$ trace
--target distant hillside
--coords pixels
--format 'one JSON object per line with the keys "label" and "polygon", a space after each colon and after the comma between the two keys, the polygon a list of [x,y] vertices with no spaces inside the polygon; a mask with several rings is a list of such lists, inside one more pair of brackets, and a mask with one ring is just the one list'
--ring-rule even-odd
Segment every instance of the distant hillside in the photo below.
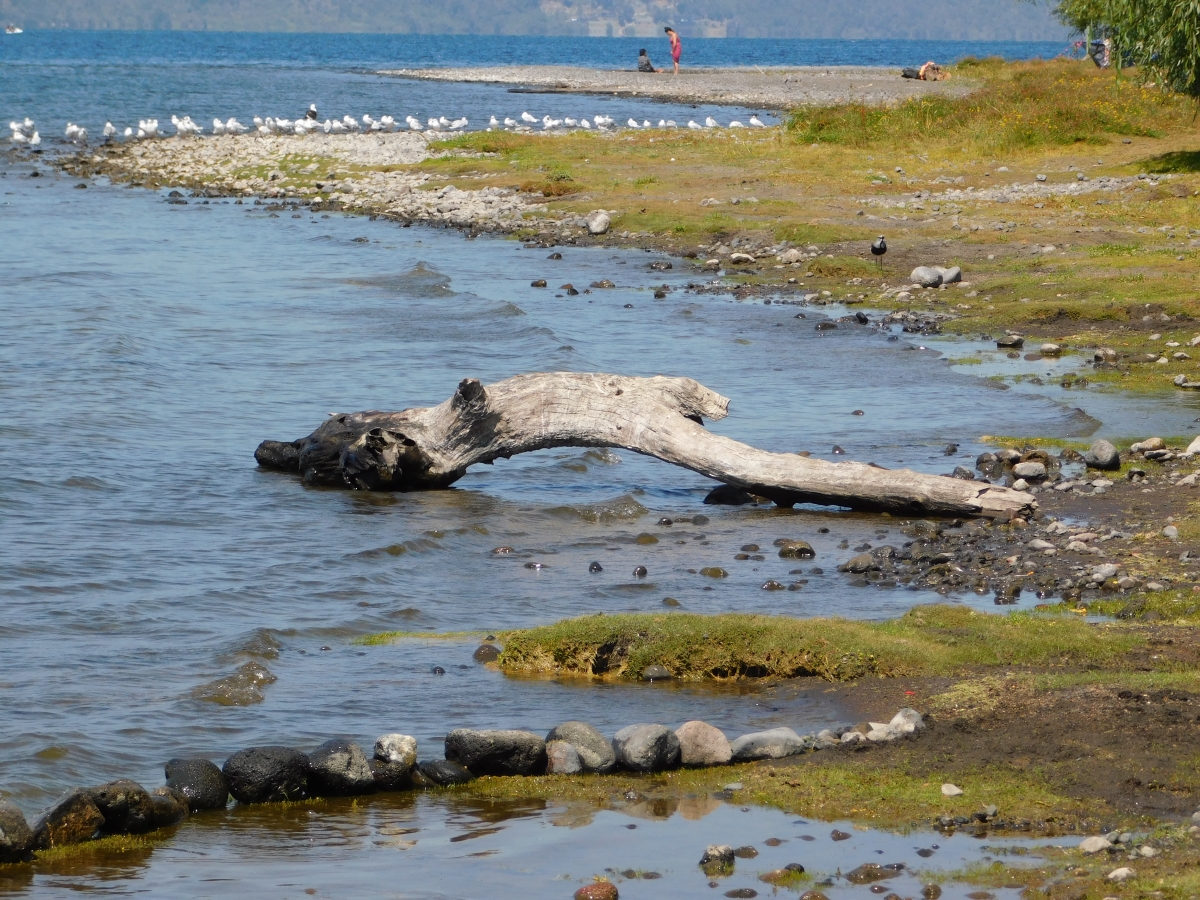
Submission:
{"label": "distant hillside", "polygon": [[670,23],[686,37],[789,37],[859,39],[1050,40],[1064,37],[1064,28],[1054,21],[1045,6],[1004,0],[743,0],[0,0],[0,21],[16,23],[28,29],[61,28],[91,29],[414,33],[437,34],[545,34],[611,36],[657,36]]}

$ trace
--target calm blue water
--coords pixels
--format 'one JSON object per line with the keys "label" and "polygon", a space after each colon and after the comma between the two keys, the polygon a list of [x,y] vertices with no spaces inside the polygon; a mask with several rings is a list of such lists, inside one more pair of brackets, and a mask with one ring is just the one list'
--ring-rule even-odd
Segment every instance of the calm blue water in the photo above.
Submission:
{"label": "calm blue water", "polygon": [[[533,454],[470,472],[456,490],[404,497],[305,489],[290,477],[258,471],[251,456],[259,439],[303,436],[331,411],[436,404],[467,374],[489,381],[525,371],[560,369],[690,375],[733,399],[732,415],[713,429],[766,448],[828,455],[836,442],[853,458],[941,473],[974,456],[981,433],[1068,434],[1076,418],[1054,393],[1019,393],[947,368],[938,354],[858,328],[819,334],[791,308],[686,293],[690,270],[650,271],[648,253],[568,249],[560,262],[510,242],[338,216],[269,217],[259,208],[219,202],[170,207],[155,193],[97,183],[83,191],[44,164],[0,153],[0,235],[5,263],[0,322],[0,750],[0,794],[33,814],[66,787],[127,776],[158,785],[163,761],[180,753],[223,757],[256,742],[312,747],[331,734],[414,733],[429,757],[450,726],[523,727],[543,732],[565,718],[587,718],[609,733],[630,722],[706,719],[734,734],[780,723],[804,730],[840,720],[836,697],[791,686],[731,689],[509,680],[471,663],[472,643],[420,641],[361,648],[352,639],[379,630],[501,629],[594,612],[661,611],[668,595],[690,610],[885,617],[935,596],[850,588],[834,571],[845,542],[899,540],[894,522],[832,511],[704,508],[705,478],[630,454],[566,450]],[[381,80],[361,70],[386,65],[455,61],[465,42],[416,39],[403,59],[401,38],[46,33],[0,43],[2,113],[95,122],[112,116],[216,108],[245,115],[269,105],[397,103],[423,89],[428,104],[494,103],[487,89]],[[732,559],[747,541],[769,549],[777,536],[809,539],[823,568],[799,592],[763,592],[766,579],[791,580],[791,565],[769,553],[763,563]],[[204,698],[203,687],[254,660],[278,676],[253,706],[222,706]],[[1112,403],[1087,409],[1122,430],[1132,421],[1175,435],[1196,415],[1186,399],[1132,411]],[[249,854],[214,849],[226,875],[278,895]],[[572,299],[529,288],[531,276],[578,284],[609,277],[618,288]],[[138,863],[62,891],[126,887],[148,876]],[[305,827],[267,835],[264,853],[305,846]],[[322,884],[349,870],[331,850],[310,871]],[[659,517],[703,515],[706,525],[657,526]],[[731,576],[715,583],[688,570],[721,564]],[[560,41],[612,55],[617,41]],[[493,62],[522,43],[489,38]],[[730,41],[727,47],[780,47],[806,43]],[[941,455],[947,441],[961,443],[960,459]],[[651,289],[666,282],[674,292],[654,302]]]}
{"label": "calm blue water", "polygon": [[[154,116],[168,124],[171,114],[189,115],[207,128],[213,118],[236,116],[246,123],[255,115],[294,118],[315,102],[323,116],[391,114],[402,122],[406,115],[465,117],[481,128],[491,115],[516,117],[527,108],[539,117],[610,115],[618,119],[717,117],[721,121],[749,115],[752,110],[604,97],[513,95],[504,86],[443,84],[379,77],[374,70],[409,67],[512,64],[566,64],[605,68],[632,67],[646,39],[618,38],[248,34],[238,33],[43,31],[0,39],[0,122],[29,117],[38,122],[44,139],[58,137],[68,121],[87,126],[96,136],[106,120],[123,125]],[[1064,51],[1063,43],[971,43],[965,42],[688,39],[686,61],[689,66],[913,65],[931,58],[949,62],[970,55],[996,55],[1012,58],[1052,57]]]}

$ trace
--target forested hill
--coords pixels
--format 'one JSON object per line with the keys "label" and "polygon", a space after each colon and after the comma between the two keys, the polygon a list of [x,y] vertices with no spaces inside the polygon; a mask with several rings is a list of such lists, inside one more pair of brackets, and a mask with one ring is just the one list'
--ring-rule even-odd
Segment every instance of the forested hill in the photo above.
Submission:
{"label": "forested hill", "polygon": [[1065,30],[1053,20],[1046,6],[1008,0],[685,0],[0,0],[0,21],[16,23],[27,29],[60,28],[93,29],[413,33],[436,34],[542,34],[612,36],[648,36],[661,34],[663,24],[671,24],[686,36],[984,40],[1051,40],[1065,37]]}

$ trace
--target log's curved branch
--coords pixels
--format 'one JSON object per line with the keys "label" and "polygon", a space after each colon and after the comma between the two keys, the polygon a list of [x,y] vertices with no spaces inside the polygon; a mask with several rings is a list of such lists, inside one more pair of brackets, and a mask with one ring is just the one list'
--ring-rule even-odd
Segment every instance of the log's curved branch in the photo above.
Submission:
{"label": "log's curved branch", "polygon": [[435,407],[334,415],[308,436],[292,442],[264,441],[254,453],[263,467],[301,473],[304,483],[372,490],[414,491],[446,488],[463,476],[469,466],[530,451],[563,446],[624,448],[672,463],[787,506],[812,503],[905,514],[1006,517],[1028,513],[1037,505],[1029,495],[996,485],[848,462],[835,463],[784,453],[770,453],[706,431],[703,420],[725,418],[730,401],[691,379],[662,377],[644,378],[588,373],[534,373],[514,377],[485,387],[477,379],[463,379],[453,397]]}

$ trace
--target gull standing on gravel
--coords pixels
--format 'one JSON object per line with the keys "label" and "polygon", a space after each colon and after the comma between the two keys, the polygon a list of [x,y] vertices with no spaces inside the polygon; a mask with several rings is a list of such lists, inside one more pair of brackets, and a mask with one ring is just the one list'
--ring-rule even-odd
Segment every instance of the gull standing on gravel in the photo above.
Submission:
{"label": "gull standing on gravel", "polygon": [[764,123],[763,123],[756,114],[749,117],[749,124],[753,127],[766,127]]}

